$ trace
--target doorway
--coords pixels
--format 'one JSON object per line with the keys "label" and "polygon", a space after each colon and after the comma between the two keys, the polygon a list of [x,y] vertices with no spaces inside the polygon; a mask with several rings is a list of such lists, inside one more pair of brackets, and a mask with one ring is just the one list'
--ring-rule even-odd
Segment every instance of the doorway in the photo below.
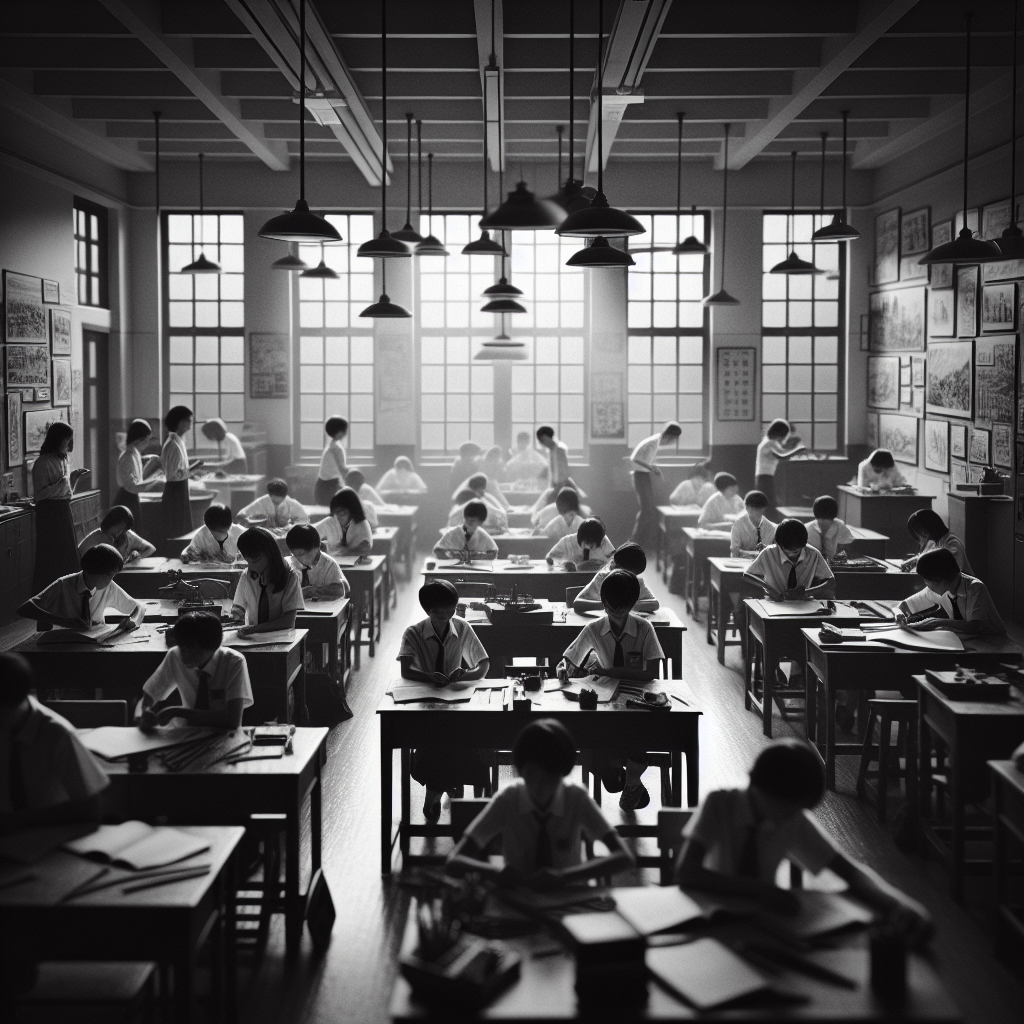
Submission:
{"label": "doorway", "polygon": [[108,507],[111,484],[110,476],[112,435],[110,431],[108,382],[108,356],[109,334],[83,328],[83,452],[81,464],[92,471],[86,482],[89,487],[100,489],[101,505],[104,509]]}

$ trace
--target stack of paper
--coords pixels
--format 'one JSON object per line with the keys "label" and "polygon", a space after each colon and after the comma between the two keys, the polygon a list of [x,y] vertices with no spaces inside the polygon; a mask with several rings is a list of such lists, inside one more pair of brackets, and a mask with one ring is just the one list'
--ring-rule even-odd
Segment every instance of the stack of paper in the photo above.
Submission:
{"label": "stack of paper", "polygon": [[867,639],[874,641],[880,641],[900,647],[918,650],[936,650],[963,651],[964,647],[960,637],[952,631],[939,629],[921,632],[908,629],[895,628],[891,629],[865,631]]}
{"label": "stack of paper", "polygon": [[169,827],[156,828],[140,821],[128,821],[118,825],[101,825],[93,834],[65,843],[64,849],[88,858],[135,870],[139,870],[162,867],[188,858],[209,849],[209,843],[205,840]]}
{"label": "stack of paper", "polygon": [[755,993],[768,991],[770,987],[765,978],[716,939],[703,938],[684,945],[649,948],[646,954],[646,964],[651,973],[671,991],[698,1010],[710,1010]]}
{"label": "stack of paper", "polygon": [[180,727],[161,727],[150,733],[144,733],[135,727],[105,726],[81,732],[79,736],[84,746],[99,757],[109,761],[123,760],[139,754],[148,754],[159,750],[168,749],[198,740],[212,737],[218,733],[217,729],[184,726]]}
{"label": "stack of paper", "polygon": [[641,935],[648,936],[672,929],[704,917],[703,910],[695,901],[676,886],[635,886],[631,887],[618,887],[611,890],[619,914]]}
{"label": "stack of paper", "polygon": [[438,687],[430,683],[404,680],[392,685],[389,691],[395,703],[423,702],[443,702],[447,703],[470,702],[474,690],[470,688],[457,690],[444,687]]}

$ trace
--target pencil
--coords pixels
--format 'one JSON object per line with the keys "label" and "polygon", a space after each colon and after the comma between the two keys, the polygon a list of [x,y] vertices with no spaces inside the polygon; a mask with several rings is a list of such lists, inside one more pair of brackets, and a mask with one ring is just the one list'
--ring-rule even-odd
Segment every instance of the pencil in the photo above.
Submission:
{"label": "pencil", "polygon": [[201,877],[209,873],[209,866],[185,869],[180,873],[153,879],[126,886],[121,890],[125,895],[153,888]]}
{"label": "pencil", "polygon": [[110,872],[110,866],[99,869],[97,872],[74,888],[62,898],[59,902],[66,902],[79,895],[85,890],[91,887],[93,883]]}

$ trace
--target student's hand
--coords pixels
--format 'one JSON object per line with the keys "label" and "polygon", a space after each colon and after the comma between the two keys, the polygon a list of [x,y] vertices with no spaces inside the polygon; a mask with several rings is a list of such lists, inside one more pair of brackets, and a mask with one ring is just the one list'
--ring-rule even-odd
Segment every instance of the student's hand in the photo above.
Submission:
{"label": "student's hand", "polygon": [[80,468],[72,471],[70,475],[70,482],[73,487],[76,484],[78,480],[90,473],[90,470],[86,468]]}
{"label": "student's hand", "polygon": [[237,633],[238,636],[243,638],[251,635],[257,631],[255,626],[251,625],[245,625],[238,628]]}
{"label": "student's hand", "polygon": [[915,631],[929,631],[944,628],[950,623],[950,619],[931,618],[908,624],[906,628]]}
{"label": "student's hand", "polygon": [[125,619],[119,626],[119,632],[130,633],[140,628],[140,624],[131,619]]}
{"label": "student's hand", "polygon": [[916,559],[910,559],[905,561],[900,564],[900,570],[903,572],[908,572],[912,571],[916,563]]}
{"label": "student's hand", "polygon": [[465,677],[466,672],[461,666],[452,671],[449,677],[449,680],[454,683],[459,681]]}
{"label": "student's hand", "polygon": [[142,732],[147,733],[153,732],[158,724],[157,715],[150,709],[145,709],[142,713],[138,723],[138,727]]}
{"label": "student's hand", "polygon": [[190,556],[186,553],[181,555],[181,560],[183,564],[188,564],[192,560]]}
{"label": "student's hand", "polygon": [[132,562],[140,557],[139,553],[137,549],[132,549],[125,560],[125,564]]}
{"label": "student's hand", "polygon": [[564,879],[562,870],[551,868],[541,868],[534,871],[527,880],[529,885],[534,888],[541,890],[548,890],[556,888],[563,884]]}
{"label": "student's hand", "polygon": [[768,885],[760,894],[759,901],[764,908],[774,913],[782,915],[793,916],[797,914],[801,907],[800,901],[797,895],[791,891]]}
{"label": "student's hand", "polygon": [[897,626],[903,627],[907,627],[908,623],[908,616],[904,613],[898,611],[895,615],[894,620]]}
{"label": "student's hand", "polygon": [[797,587],[790,590],[787,590],[785,594],[785,599],[788,600],[795,601],[804,600],[806,596],[805,587]]}
{"label": "student's hand", "polygon": [[569,560],[564,563],[564,567],[565,571],[570,572],[577,572],[577,566],[575,562],[571,560]]}
{"label": "student's hand", "polygon": [[650,472],[657,476],[661,477],[663,475],[660,469],[656,466],[650,466]]}
{"label": "student's hand", "polygon": [[447,685],[451,681],[448,676],[441,672],[435,671],[430,674],[430,679],[433,684],[439,688]]}

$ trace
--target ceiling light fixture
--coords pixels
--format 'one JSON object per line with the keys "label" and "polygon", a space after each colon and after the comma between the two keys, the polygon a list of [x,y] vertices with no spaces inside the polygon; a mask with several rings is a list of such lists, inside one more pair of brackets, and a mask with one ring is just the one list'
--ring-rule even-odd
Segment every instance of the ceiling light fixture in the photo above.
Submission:
{"label": "ceiling light fixture", "polygon": [[[415,247],[414,251],[416,256],[441,256],[446,257],[450,254],[442,242],[431,232]],[[432,226],[432,162],[434,157],[433,153],[428,153],[428,232]]]}
{"label": "ceiling light fixture", "polygon": [[290,251],[287,255],[275,261],[271,265],[271,269],[290,272],[301,271],[308,269],[308,264],[295,254]]}
{"label": "ceiling light fixture", "polygon": [[218,274],[222,272],[220,265],[206,258],[203,251],[204,231],[204,206],[203,167],[204,155],[201,151],[198,155],[199,161],[199,197],[200,201],[199,226],[199,241],[200,253],[196,259],[182,268],[181,273],[190,275],[211,274]]}
{"label": "ceiling light fixture", "polygon": [[[672,249],[673,253],[677,255],[698,255],[703,256],[709,254],[710,248],[704,243],[700,241],[692,233]],[[677,201],[676,206],[677,226],[681,217],[681,182],[682,160],[683,124],[685,113],[678,111],[677,182]],[[696,220],[696,205],[693,205],[691,217],[694,224]]]}
{"label": "ceiling light fixture", "polygon": [[1016,210],[1016,106],[1017,84],[1017,47],[1019,0],[1015,0],[1014,7],[1012,87],[1011,116],[1011,137],[1010,142],[1011,156],[1010,223],[996,242],[1004,259],[1024,259],[1024,237],[1020,226],[1015,222]]}
{"label": "ceiling light fixture", "polygon": [[[482,173],[483,195],[482,219],[487,218],[488,208],[488,161],[489,157],[488,136],[489,90],[485,88],[483,92],[483,162]],[[490,232],[482,228],[480,238],[465,245],[461,251],[465,255],[504,255],[505,251],[499,243],[491,238]]]}
{"label": "ceiling light fixture", "polygon": [[503,299],[514,300],[523,295],[523,291],[511,283],[505,276],[505,263],[506,257],[504,253],[505,238],[503,232],[502,239],[501,273],[497,283],[486,288],[482,294],[483,298],[490,300],[480,311],[485,312],[526,312],[525,308],[515,302],[516,308],[500,309],[492,305],[494,301]]}
{"label": "ceiling light fixture", "polygon": [[585,247],[572,254],[566,262],[565,266],[581,267],[587,269],[597,269],[627,267],[635,265],[635,261],[628,252],[613,246],[602,235],[591,240]]}
{"label": "ceiling light fixture", "polygon": [[[846,109],[841,111],[843,123],[842,199],[842,208],[833,217],[831,224],[823,226],[812,234],[812,241],[823,242],[853,241],[861,237],[860,232],[846,222],[846,185],[848,122],[850,111]],[[837,279],[838,275],[829,274],[827,279]],[[824,177],[824,164],[821,172]]]}
{"label": "ceiling light fixture", "polygon": [[729,139],[731,124],[727,123],[724,125],[723,164],[723,206],[721,252],[721,260],[719,282],[720,286],[719,291],[704,298],[702,304],[709,307],[720,306],[735,306],[740,304],[739,300],[729,294],[725,287],[726,245],[726,236],[728,201],[728,194],[727,189],[728,181]]}
{"label": "ceiling light fixture", "polygon": [[413,246],[423,241],[423,236],[411,226],[411,195],[412,165],[411,161],[412,145],[412,124],[414,115],[406,112],[407,128],[407,212],[405,226],[401,229],[393,233],[392,237],[400,240],[408,245]]}
{"label": "ceiling light fixture", "polygon": [[802,259],[796,254],[795,227],[796,207],[795,203],[797,151],[791,151],[791,210],[787,222],[787,248],[790,244],[790,231],[792,227],[792,247],[788,257],[771,268],[770,273],[785,275],[804,275],[823,274],[824,271],[816,267],[813,263]]}
{"label": "ceiling light fixture", "polygon": [[320,279],[339,279],[338,273],[326,265],[324,255],[324,243],[321,243],[321,259],[318,266],[306,270],[299,275],[303,278]]}
{"label": "ceiling light fixture", "polygon": [[492,341],[482,343],[480,350],[474,354],[474,360],[489,361],[511,361],[524,360],[528,357],[525,343],[514,340],[505,332],[504,313],[501,318],[502,329],[500,334]]}

